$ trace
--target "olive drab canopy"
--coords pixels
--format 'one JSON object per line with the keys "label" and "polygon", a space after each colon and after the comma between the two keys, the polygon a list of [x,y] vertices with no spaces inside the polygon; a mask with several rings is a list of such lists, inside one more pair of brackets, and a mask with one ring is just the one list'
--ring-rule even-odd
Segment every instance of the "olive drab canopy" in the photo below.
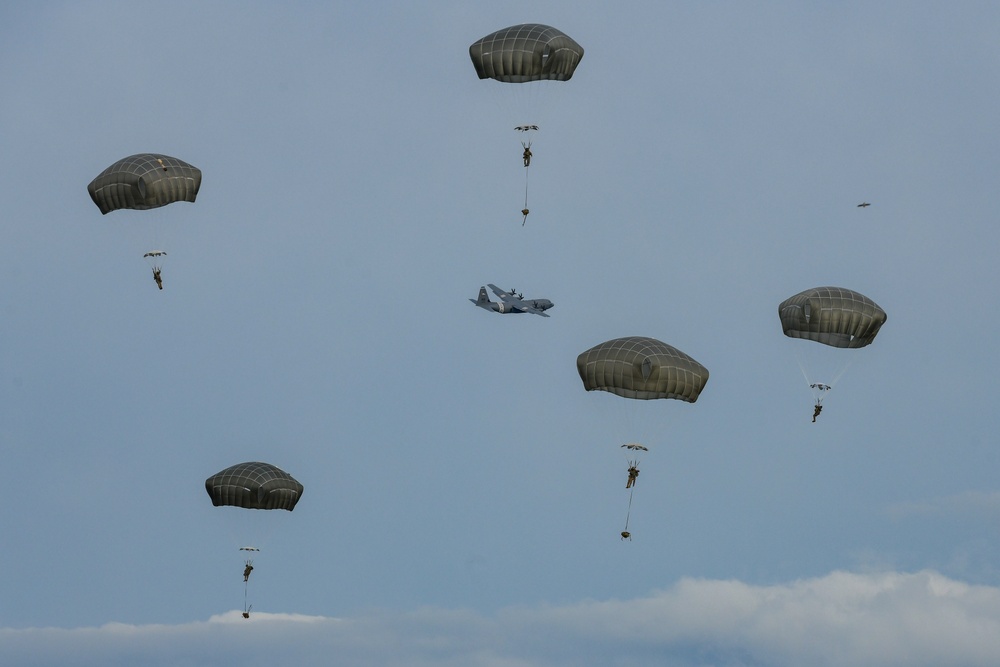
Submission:
{"label": "olive drab canopy", "polygon": [[557,29],[541,24],[521,24],[502,29],[484,37],[472,44],[469,49],[471,58],[480,79],[490,78],[507,83],[520,83],[542,80],[566,81],[570,79],[583,56],[584,50],[577,42]]}
{"label": "olive drab canopy", "polygon": [[886,312],[868,297],[848,289],[836,287],[819,287],[803,291],[785,300],[777,307],[784,334],[789,337],[811,340],[836,348],[860,348],[871,344],[887,318]]}
{"label": "olive drab canopy", "polygon": [[195,202],[203,176],[199,169],[176,158],[160,154],[144,153],[124,158],[114,163],[98,175],[88,186],[90,196],[103,214],[120,209],[142,210],[155,208],[179,201]]}
{"label": "olive drab canopy", "polygon": [[212,500],[214,506],[233,506],[250,509],[261,509],[265,510],[280,509],[292,511],[304,491],[304,486],[287,473],[271,464],[259,462],[248,462],[235,465],[225,469],[208,478],[205,483],[206,489]]}
{"label": "olive drab canopy", "polygon": [[586,389],[607,391],[622,397],[636,399],[677,399],[693,403],[697,400],[709,377],[709,371],[691,357],[673,347],[655,339],[646,337],[625,337],[604,342],[580,354],[577,360],[578,371]]}

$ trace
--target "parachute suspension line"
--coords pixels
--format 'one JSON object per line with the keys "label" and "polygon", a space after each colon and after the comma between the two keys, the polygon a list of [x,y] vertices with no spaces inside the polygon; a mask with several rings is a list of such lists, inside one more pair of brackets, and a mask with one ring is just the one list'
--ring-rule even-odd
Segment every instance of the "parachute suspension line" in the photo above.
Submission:
{"label": "parachute suspension line", "polygon": [[630,514],[632,499],[634,492],[634,485],[630,493],[627,513],[625,526],[625,530],[627,533],[630,518]]}
{"label": "parachute suspension line", "polygon": [[839,380],[846,372],[854,362],[853,356],[836,374],[829,384],[830,384],[831,388],[835,386]]}
{"label": "parachute suspension line", "polygon": [[[162,247],[162,241],[160,231],[160,220],[154,219],[152,227],[153,235],[152,233],[153,239],[154,248],[159,249]],[[154,211],[154,218],[161,216],[160,212]]]}
{"label": "parachute suspension line", "polygon": [[815,382],[810,379],[802,359],[801,351],[797,348],[795,352],[797,362],[808,387],[813,393],[815,406],[821,406],[826,392],[833,386],[822,383]]}
{"label": "parachute suspension line", "polygon": [[796,360],[805,380],[807,385],[811,385],[814,384],[809,377],[802,359],[801,351],[797,346],[795,352]]}
{"label": "parachute suspension line", "polygon": [[525,167],[525,196],[524,207],[527,208],[528,192],[528,171],[531,167]]}
{"label": "parachute suspension line", "polygon": [[[822,382],[826,387],[825,392],[833,389],[841,378],[853,364],[855,359],[852,357],[836,369],[835,374],[829,382]],[[803,361],[801,349],[796,347],[795,354],[798,365],[808,386],[812,389],[816,389],[817,382],[810,378]],[[822,403],[822,391],[817,398],[817,403]]]}
{"label": "parachute suspension line", "polygon": [[[528,171],[529,167],[525,167],[525,187],[524,210],[527,211],[528,209]],[[522,223],[522,227],[526,221],[526,214]]]}
{"label": "parachute suspension line", "polygon": [[[839,380],[853,364],[855,360],[853,357],[838,367],[836,367],[836,372],[831,380],[825,383],[832,388],[836,385]],[[801,348],[797,346],[795,350],[796,360],[806,382],[810,386],[816,383],[810,378],[803,361]]]}
{"label": "parachute suspension line", "polygon": [[[524,227],[529,212],[528,203],[528,187],[530,162],[532,155],[530,148],[532,143],[529,139],[527,142],[522,140],[521,145],[523,149],[523,162],[525,170],[525,189],[524,206],[521,212],[523,216],[522,223]],[[538,130],[536,125],[517,126],[515,129],[521,132],[526,132],[532,130]]]}

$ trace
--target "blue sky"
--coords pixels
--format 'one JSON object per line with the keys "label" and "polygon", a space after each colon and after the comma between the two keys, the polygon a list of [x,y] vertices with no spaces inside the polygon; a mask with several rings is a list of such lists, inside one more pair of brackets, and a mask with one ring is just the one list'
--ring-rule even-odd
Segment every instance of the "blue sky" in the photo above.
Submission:
{"label": "blue sky", "polygon": [[[995,384],[997,111],[1000,50],[994,39],[1000,11],[989,3],[624,3],[588,8],[569,2],[343,4],[49,2],[16,4],[0,9],[0,190],[4,203],[0,252],[0,436],[8,501],[0,515],[0,658],[33,664],[211,664],[239,646],[245,665],[339,653],[357,664],[823,664],[996,664],[1000,595]],[[575,77],[546,96],[529,179],[531,215],[521,227],[524,175],[505,91],[475,77],[467,46],[488,32],[523,21],[556,25],[587,49]],[[869,295],[889,317],[873,346],[855,352],[817,424],[799,364],[801,342],[782,337],[775,307],[787,296],[818,285],[840,285]],[[699,402],[655,401],[625,406],[616,397],[582,390],[575,356],[604,339],[649,335],[684,350],[712,371]],[[299,507],[272,520],[248,590],[255,617],[243,620],[239,519],[210,505],[203,479],[232,463],[271,461],[306,485]],[[147,150],[180,157],[205,173],[197,203],[166,206],[153,221],[97,211],[86,184],[117,158]],[[492,315],[467,303],[488,282],[556,302],[549,319]],[[648,445],[631,512],[632,543],[618,540],[628,502],[621,442],[638,438]],[[159,293],[142,258],[152,231],[169,255]]]}

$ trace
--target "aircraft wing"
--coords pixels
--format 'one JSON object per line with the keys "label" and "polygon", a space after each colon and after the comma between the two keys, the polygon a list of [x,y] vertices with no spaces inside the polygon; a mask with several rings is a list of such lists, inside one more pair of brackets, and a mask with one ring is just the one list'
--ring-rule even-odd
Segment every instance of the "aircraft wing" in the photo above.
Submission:
{"label": "aircraft wing", "polygon": [[493,291],[495,295],[506,303],[519,303],[520,300],[515,297],[509,293],[503,290],[492,284],[488,284],[488,287]]}
{"label": "aircraft wing", "polygon": [[527,302],[523,301],[519,301],[516,303],[516,307],[524,312],[539,315],[545,317],[549,317],[549,315],[542,310],[533,307]]}

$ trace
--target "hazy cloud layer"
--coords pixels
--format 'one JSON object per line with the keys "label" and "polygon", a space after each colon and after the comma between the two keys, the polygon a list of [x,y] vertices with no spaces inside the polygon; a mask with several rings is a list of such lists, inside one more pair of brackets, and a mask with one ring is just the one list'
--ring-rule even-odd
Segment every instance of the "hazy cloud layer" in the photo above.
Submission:
{"label": "hazy cloud layer", "polygon": [[631,600],[585,601],[565,606],[513,607],[488,617],[469,611],[426,608],[400,614],[375,611],[353,618],[257,613],[247,622],[236,611],[187,624],[135,626],[111,622],[101,627],[70,629],[47,628],[0,631],[0,663],[24,665],[184,665],[237,664],[243,666],[330,662],[355,665],[463,665],[481,667],[554,665],[993,665],[1000,663],[1000,587],[968,585],[931,571],[912,573],[859,574],[835,571],[823,577],[767,586],[753,586],[737,581],[683,579],[669,589]]}
{"label": "hazy cloud layer", "polygon": [[954,517],[967,516],[991,518],[1000,518],[1000,491],[968,491],[963,493],[912,502],[896,503],[889,506],[888,513],[892,518],[917,517]]}

